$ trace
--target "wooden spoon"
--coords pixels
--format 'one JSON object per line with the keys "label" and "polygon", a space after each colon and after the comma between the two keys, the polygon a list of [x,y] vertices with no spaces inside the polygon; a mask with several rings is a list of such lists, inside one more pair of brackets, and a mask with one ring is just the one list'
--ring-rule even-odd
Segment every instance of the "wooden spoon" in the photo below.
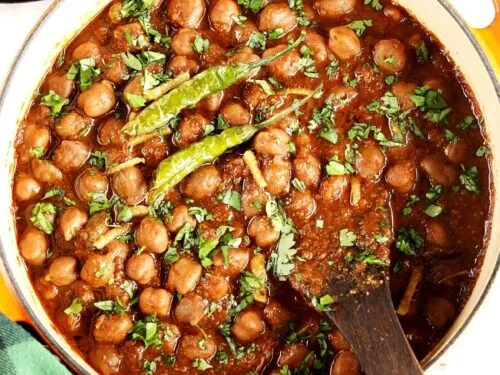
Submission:
{"label": "wooden spoon", "polygon": [[348,293],[349,287],[345,282],[330,281],[330,293],[335,296],[339,296],[331,311],[324,312],[328,318],[339,328],[351,345],[352,349],[356,354],[361,364],[362,369],[366,375],[411,375],[424,374],[407,340],[394,310],[388,285],[388,279],[383,277],[380,284],[367,291],[354,294]]}

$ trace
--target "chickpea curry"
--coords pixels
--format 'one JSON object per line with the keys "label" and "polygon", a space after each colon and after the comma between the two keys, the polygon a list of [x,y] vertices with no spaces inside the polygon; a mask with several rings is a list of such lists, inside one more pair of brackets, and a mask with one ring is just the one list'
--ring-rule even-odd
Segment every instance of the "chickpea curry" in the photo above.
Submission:
{"label": "chickpea curry", "polygon": [[350,375],[363,373],[343,334],[321,314],[333,307],[336,296],[325,292],[327,279],[348,279],[361,291],[380,275],[390,275],[391,294],[404,331],[418,358],[422,359],[444,335],[464,305],[477,277],[488,236],[492,186],[489,169],[489,153],[475,99],[438,41],[403,9],[384,0],[164,0],[126,0],[113,2],[68,45],[43,81],[17,137],[17,161],[13,191],[19,248],[39,297],[60,332],[100,374],[321,374]]}

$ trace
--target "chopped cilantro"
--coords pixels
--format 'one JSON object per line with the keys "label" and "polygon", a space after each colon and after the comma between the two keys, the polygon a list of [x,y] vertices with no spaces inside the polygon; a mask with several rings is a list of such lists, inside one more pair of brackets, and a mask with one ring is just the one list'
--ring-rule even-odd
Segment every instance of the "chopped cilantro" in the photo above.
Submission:
{"label": "chopped cilantro", "polygon": [[295,243],[294,237],[292,233],[286,234],[282,233],[279,240],[277,248],[270,256],[267,268],[272,270],[276,278],[281,281],[285,281],[287,276],[289,276],[295,268],[293,261],[297,251],[294,247]]}
{"label": "chopped cilantro", "polygon": [[80,60],[71,65],[66,75],[67,79],[74,80],[78,77],[78,82],[81,89],[83,90],[87,89],[100,74],[101,73],[100,69],[96,68],[96,63],[93,57],[90,57],[85,59]]}
{"label": "chopped cilantro", "polygon": [[106,165],[106,162],[107,152],[101,151],[96,151],[91,153],[88,163],[92,166],[100,169],[104,169]]}
{"label": "chopped cilantro", "polygon": [[477,195],[480,195],[481,189],[479,178],[479,171],[475,166],[468,168],[462,165],[462,172],[459,177],[460,183],[464,186],[466,190],[472,192]]}
{"label": "chopped cilantro", "polygon": [[364,250],[364,251],[357,255],[356,258],[357,261],[370,265],[381,266],[385,266],[389,265],[385,262],[376,257],[373,253],[368,250]]}
{"label": "chopped cilantro", "polygon": [[167,264],[175,263],[180,258],[179,253],[178,253],[176,248],[172,247],[169,247],[165,253],[163,257],[164,262]]}
{"label": "chopped cilantro", "polygon": [[154,5],[154,0],[122,0],[121,13],[122,17],[137,17],[141,15],[147,14],[151,10],[153,3]]}
{"label": "chopped cilantro", "polygon": [[83,309],[83,302],[82,298],[74,298],[70,306],[65,309],[64,312],[66,315],[70,315],[79,314]]}
{"label": "chopped cilantro", "polygon": [[198,358],[194,360],[192,364],[193,368],[195,368],[203,372],[204,371],[209,369],[213,367],[204,359],[202,358]]}
{"label": "chopped cilantro", "polygon": [[446,122],[448,116],[452,110],[448,105],[442,96],[440,90],[432,90],[427,87],[419,87],[415,89],[415,93],[409,96],[410,98],[419,109],[423,112],[425,112],[425,119],[435,123],[439,123]]}
{"label": "chopped cilantro", "polygon": [[445,140],[449,143],[455,144],[459,142],[460,141],[460,137],[458,136],[450,130],[449,129],[445,129],[444,132],[444,136]]}
{"label": "chopped cilantro", "polygon": [[482,145],[476,150],[475,155],[478,157],[483,157],[488,156],[490,152],[487,146]]}
{"label": "chopped cilantro", "polygon": [[430,204],[424,211],[426,215],[433,218],[438,216],[440,215],[442,211],[442,207],[440,205],[434,204]]}
{"label": "chopped cilantro", "polygon": [[38,159],[44,156],[45,152],[45,149],[42,147],[35,147],[30,149],[30,154],[34,156],[34,157]]}
{"label": "chopped cilantro", "polygon": [[419,62],[424,62],[428,60],[429,56],[429,52],[426,44],[423,40],[416,50],[417,58]]}
{"label": "chopped cilantro", "polygon": [[52,234],[54,230],[53,220],[56,214],[56,207],[51,203],[38,203],[31,209],[31,216],[30,220],[34,226],[42,231],[47,234]]}
{"label": "chopped cilantro", "polygon": [[208,39],[203,38],[201,34],[197,34],[194,40],[193,44],[193,48],[196,52],[200,54],[205,52],[208,50],[210,43]]}
{"label": "chopped cilantro", "polygon": [[217,196],[217,200],[225,204],[238,211],[241,211],[241,194],[238,192],[234,190],[229,189],[222,193],[221,193]]}
{"label": "chopped cilantro", "polygon": [[130,333],[133,340],[142,341],[146,347],[146,348],[152,345],[157,348],[161,347],[162,343],[161,339],[158,325],[158,321],[155,314],[146,316],[143,320],[136,321]]}
{"label": "chopped cilantro", "polygon": [[95,193],[91,194],[91,200],[89,203],[89,211],[90,215],[94,215],[93,214],[104,210],[108,210],[111,206],[110,202],[107,197],[104,193]]}
{"label": "chopped cilantro", "polygon": [[342,163],[338,161],[338,156],[334,155],[325,167],[325,171],[328,176],[338,176],[343,175],[350,174],[354,172],[354,169],[352,165],[348,162]]}
{"label": "chopped cilantro", "polygon": [[264,0],[238,0],[237,3],[243,7],[245,9],[252,11],[253,13],[257,13],[258,11],[264,7]]}
{"label": "chopped cilantro", "polygon": [[133,109],[143,108],[146,104],[145,98],[143,96],[135,94],[129,93],[125,93],[125,97],[127,101]]}
{"label": "chopped cilantro", "polygon": [[307,26],[311,23],[310,22],[305,13],[304,9],[303,0],[288,0],[288,4],[290,8],[291,9],[295,11],[298,24],[302,26]]}
{"label": "chopped cilantro", "polygon": [[379,0],[364,0],[364,4],[367,5],[371,6],[374,9],[378,11],[382,9],[383,7]]}
{"label": "chopped cilantro", "polygon": [[335,58],[333,58],[333,59],[326,67],[326,72],[329,77],[333,77],[337,75],[340,65],[339,61]]}
{"label": "chopped cilantro", "polygon": [[279,39],[285,35],[283,28],[277,28],[273,30],[272,29],[269,33],[268,31],[268,38],[272,40],[274,40]]}
{"label": "chopped cilantro", "polygon": [[69,100],[60,96],[56,93],[54,91],[50,90],[49,94],[46,95],[41,98],[40,105],[50,108],[50,112],[51,116],[55,117],[61,114],[62,109],[65,105],[69,104]]}
{"label": "chopped cilantro", "polygon": [[262,32],[258,31],[254,31],[250,36],[250,37],[247,43],[247,46],[251,48],[261,50],[265,50],[267,41],[266,39],[266,35]]}
{"label": "chopped cilantro", "polygon": [[479,123],[478,122],[475,118],[474,116],[468,115],[470,116],[466,116],[457,126],[459,128],[464,130],[469,129],[476,129],[479,127]]}
{"label": "chopped cilantro", "polygon": [[292,186],[297,190],[300,192],[304,192],[306,188],[305,183],[298,179],[299,178],[294,178],[291,182]]}
{"label": "chopped cilantro", "polygon": [[415,255],[415,249],[423,248],[424,244],[424,240],[420,234],[415,228],[410,227],[408,228],[400,228],[397,233],[396,244],[396,248],[402,252],[407,255]]}
{"label": "chopped cilantro", "polygon": [[428,192],[425,195],[427,199],[431,202],[435,201],[436,200],[442,195],[443,191],[443,186],[438,184],[436,185],[432,185]]}
{"label": "chopped cilantro", "polygon": [[206,209],[202,207],[189,207],[188,212],[189,216],[194,216],[197,222],[200,223],[206,220],[211,220],[214,218],[213,217]]}
{"label": "chopped cilantro", "polygon": [[365,20],[357,20],[353,21],[346,25],[348,27],[355,31],[358,36],[360,36],[363,34],[367,27],[371,27],[372,25],[372,20],[367,19]]}
{"label": "chopped cilantro", "polygon": [[355,242],[357,238],[356,234],[350,231],[346,228],[345,228],[341,230],[340,230],[339,234],[340,246],[347,247],[354,246]]}

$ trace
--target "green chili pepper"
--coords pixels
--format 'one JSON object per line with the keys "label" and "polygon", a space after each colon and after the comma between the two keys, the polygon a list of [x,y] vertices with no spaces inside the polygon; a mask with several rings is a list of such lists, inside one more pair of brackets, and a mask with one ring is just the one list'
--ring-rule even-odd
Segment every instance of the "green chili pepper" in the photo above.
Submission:
{"label": "green chili pepper", "polygon": [[196,75],[192,78],[166,94],[148,106],[136,117],[125,125],[121,131],[131,136],[135,136],[150,133],[168,124],[168,122],[179,114],[181,110],[195,105],[204,98],[211,94],[219,92],[229,87],[249,74],[253,69],[267,64],[277,59],[296,47],[304,40],[306,34],[302,33],[300,37],[285,49],[273,55],[251,63],[241,63],[212,67]]}
{"label": "green chili pepper", "polygon": [[162,199],[168,191],[179,183],[188,175],[204,164],[211,162],[228,150],[241,144],[249,140],[260,130],[267,127],[288,114],[294,111],[307,102],[314,96],[320,92],[322,85],[320,85],[309,95],[268,119],[258,124],[231,127],[214,136],[209,136],[178,151],[166,159],[162,161],[158,167],[152,189],[150,190],[148,198],[148,203],[155,203],[158,199]]}

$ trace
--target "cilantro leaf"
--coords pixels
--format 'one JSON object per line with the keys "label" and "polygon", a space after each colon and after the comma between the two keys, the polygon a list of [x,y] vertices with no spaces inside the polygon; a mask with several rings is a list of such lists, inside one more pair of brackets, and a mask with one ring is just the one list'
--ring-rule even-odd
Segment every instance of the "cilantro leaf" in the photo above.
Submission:
{"label": "cilantro leaf", "polygon": [[83,302],[82,298],[74,298],[70,306],[65,309],[64,312],[67,315],[72,315],[79,314],[83,309]]}
{"label": "cilantro leaf", "polygon": [[365,20],[357,20],[353,21],[346,25],[348,27],[355,31],[355,32],[359,37],[363,34],[367,27],[371,27],[372,25],[372,20],[367,19]]}
{"label": "cilantro leaf", "polygon": [[69,104],[69,100],[60,96],[56,93],[54,91],[50,90],[49,94],[46,95],[41,98],[40,105],[50,108],[50,112],[51,116],[55,117],[61,114],[62,109],[65,105]]}
{"label": "cilantro leaf", "polygon": [[355,246],[354,245],[357,238],[356,234],[350,231],[346,228],[345,228],[341,230],[340,229],[339,236],[340,242],[340,246],[347,247]]}
{"label": "cilantro leaf", "polygon": [[396,244],[396,248],[402,252],[407,255],[415,255],[415,249],[418,249],[424,247],[424,241],[420,233],[414,228],[411,227],[407,228],[400,228],[397,233]]}
{"label": "cilantro leaf", "polygon": [[205,52],[208,50],[210,43],[208,39],[203,38],[201,34],[197,34],[194,40],[193,44],[193,48],[196,52],[200,54]]}
{"label": "cilantro leaf", "polygon": [[54,229],[53,220],[57,212],[55,206],[51,203],[38,203],[31,209],[31,215],[30,220],[33,225],[45,233],[49,235],[53,233]]}

